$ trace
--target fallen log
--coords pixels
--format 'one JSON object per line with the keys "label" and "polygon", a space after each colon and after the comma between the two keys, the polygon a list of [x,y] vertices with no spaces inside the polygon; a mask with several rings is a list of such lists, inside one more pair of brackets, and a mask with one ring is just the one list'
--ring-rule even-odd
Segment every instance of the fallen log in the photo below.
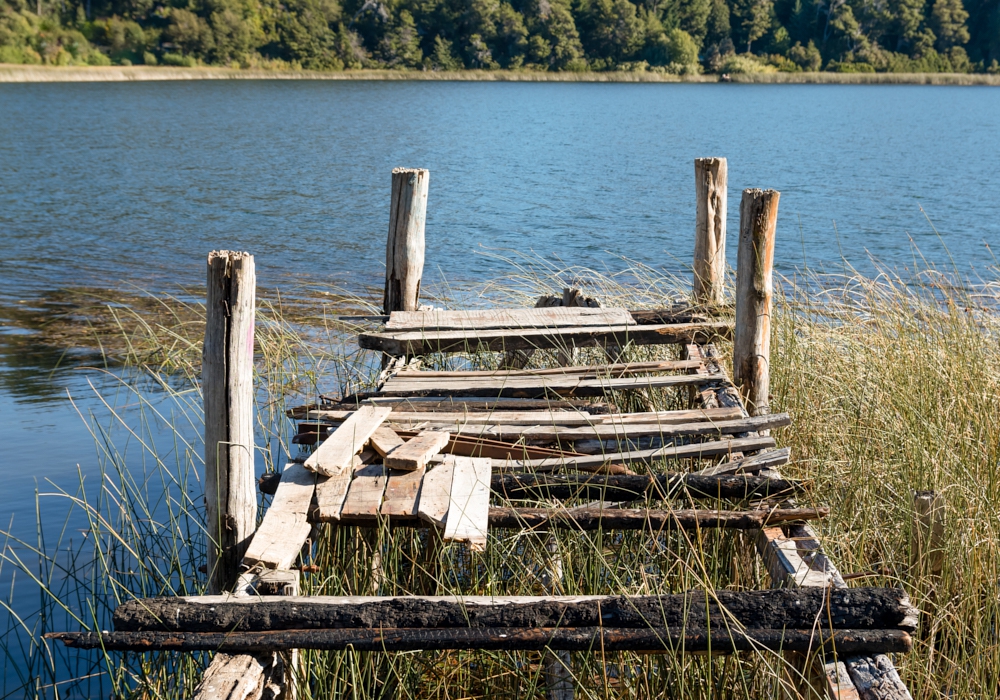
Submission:
{"label": "fallen log", "polygon": [[451,596],[342,597],[320,596],[265,598],[222,596],[166,597],[131,600],[120,605],[114,613],[115,631],[225,632],[357,628],[565,628],[606,626],[626,628],[725,629],[732,626],[779,629],[898,629],[914,631],[919,616],[903,590],[894,588],[813,589],[687,591],[679,594],[634,596],[556,596],[534,597]]}
{"label": "fallen log", "polygon": [[737,651],[762,650],[837,653],[841,655],[909,652],[912,646],[910,635],[902,630],[840,630],[827,634],[806,630],[751,629],[745,630],[697,630],[639,629],[590,627],[586,628],[532,629],[511,628],[397,629],[338,629],[219,633],[164,632],[67,632],[46,634],[45,638],[61,640],[67,647],[113,651],[173,651],[177,652],[212,651],[242,654],[301,649],[383,652],[460,649],[481,650],[539,650],[550,649],[576,651],[654,651],[731,653]]}

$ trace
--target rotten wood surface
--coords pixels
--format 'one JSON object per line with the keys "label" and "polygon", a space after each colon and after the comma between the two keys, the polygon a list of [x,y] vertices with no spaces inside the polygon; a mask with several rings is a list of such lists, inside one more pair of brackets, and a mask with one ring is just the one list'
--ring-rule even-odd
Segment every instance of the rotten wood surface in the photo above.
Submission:
{"label": "rotten wood surface", "polygon": [[659,650],[681,653],[705,652],[722,653],[768,649],[776,651],[800,651],[851,654],[878,652],[907,652],[913,647],[910,635],[902,630],[838,630],[825,635],[812,630],[767,629],[679,630],[660,628],[635,629],[631,628],[591,627],[587,628],[546,628],[352,629],[298,630],[226,633],[164,632],[68,632],[47,634],[46,638],[59,640],[71,648],[100,648],[111,651],[216,651],[242,653],[294,649],[343,650],[378,652],[461,649],[486,650],[529,650],[560,649],[591,652]]}
{"label": "rotten wood surface", "polygon": [[468,352],[485,350],[501,352],[516,350],[559,349],[578,347],[672,344],[682,342],[706,342],[715,338],[731,336],[732,325],[727,322],[706,322],[704,323],[592,327],[569,327],[558,329],[530,329],[466,331],[411,331],[359,334],[358,341],[362,349],[381,351],[393,356],[423,355],[443,352]]}
{"label": "rotten wood surface", "polygon": [[918,613],[903,590],[894,588],[861,588],[844,590],[806,589],[777,589],[756,591],[700,590],[668,595],[540,596],[536,597],[454,596],[337,597],[321,596],[266,598],[222,596],[164,597],[126,601],[114,612],[115,631],[168,631],[207,632],[347,628],[379,628],[518,627],[523,628],[608,626],[612,627],[725,628],[736,625],[753,628],[828,629],[915,629]]}

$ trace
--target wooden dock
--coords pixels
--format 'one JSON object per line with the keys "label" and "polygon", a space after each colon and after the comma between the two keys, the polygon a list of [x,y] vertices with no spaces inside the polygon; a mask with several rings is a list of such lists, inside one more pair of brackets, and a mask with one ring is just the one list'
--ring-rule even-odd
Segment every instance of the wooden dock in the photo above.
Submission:
{"label": "wooden dock", "polygon": [[[206,450],[224,456],[211,462],[220,487],[212,495],[220,522],[208,596],[128,600],[115,613],[115,631],[50,634],[72,646],[113,650],[216,652],[198,697],[252,698],[287,683],[299,649],[375,651],[494,649],[545,652],[548,697],[564,700],[574,697],[571,652],[735,653],[764,650],[782,653],[804,680],[804,696],[862,700],[910,698],[888,654],[908,652],[918,616],[901,589],[849,588],[808,524],[830,511],[795,503],[812,484],[783,477],[780,468],[794,458],[769,432],[794,425],[793,416],[771,413],[768,400],[771,273],[778,194],[751,189],[742,195],[735,325],[720,310],[725,238],[725,159],[707,159],[696,164],[699,199],[695,292],[691,306],[646,310],[607,308],[568,291],[528,309],[451,310],[420,308],[418,301],[428,177],[426,171],[394,171],[384,315],[356,339],[384,368],[377,391],[291,410],[300,425],[294,442],[315,447],[307,458],[260,480],[259,489],[274,496],[258,528],[242,540],[234,536],[235,508],[246,510],[245,465],[230,454],[233,444],[252,447],[239,424],[246,411],[209,403],[209,382],[244,387],[227,359],[246,348],[246,322],[232,311],[220,321],[244,335],[215,331],[220,363],[206,362],[206,410],[218,412]],[[654,537],[667,530],[737,529],[750,533],[774,589],[757,591],[709,590],[650,596],[625,595],[613,590],[586,596],[413,596],[299,597],[296,564],[316,525],[339,527],[432,528],[439,539],[483,551],[497,530],[528,532],[633,530]],[[209,261],[232,260],[219,293],[247,303],[239,275],[252,274],[252,258],[219,252]],[[451,371],[424,369],[445,357],[466,358],[467,368]],[[733,374],[724,366],[715,342],[734,340]],[[629,362],[629,353],[640,346],[664,358]],[[640,401],[650,404],[645,411],[621,410]],[[657,411],[655,396],[675,409]],[[578,362],[581,348],[592,360]]]}

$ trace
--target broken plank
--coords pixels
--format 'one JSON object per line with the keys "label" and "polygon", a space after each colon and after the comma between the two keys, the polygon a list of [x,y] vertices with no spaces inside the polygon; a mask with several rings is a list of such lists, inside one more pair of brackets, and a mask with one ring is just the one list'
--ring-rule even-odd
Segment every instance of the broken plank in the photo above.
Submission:
{"label": "broken plank", "polygon": [[379,514],[387,478],[386,468],[381,464],[372,464],[356,469],[341,510],[340,521],[369,521],[375,519]]}
{"label": "broken plank", "polygon": [[468,542],[472,551],[482,551],[486,547],[487,538],[490,488],[492,463],[490,459],[459,457],[455,457],[454,470],[444,535],[446,541]]}
{"label": "broken plank", "polygon": [[391,428],[384,425],[382,425],[374,431],[368,443],[380,456],[384,457],[392,450],[404,444],[404,440],[397,435]]}
{"label": "broken plank", "polygon": [[262,522],[251,540],[243,561],[248,567],[257,564],[274,569],[290,569],[312,530],[308,517],[316,483],[316,475],[299,464],[292,463],[286,466],[270,507],[266,511]]}
{"label": "broken plank", "polygon": [[364,349],[381,351],[393,356],[433,354],[439,352],[460,352],[484,350],[503,352],[512,350],[561,349],[572,347],[672,344],[689,341],[705,342],[714,338],[731,336],[732,324],[725,322],[629,326],[623,325],[596,327],[570,327],[559,329],[533,329],[462,331],[421,331],[374,333],[363,333],[358,336],[359,346]]}
{"label": "broken plank", "polygon": [[419,496],[418,507],[418,515],[421,520],[428,522],[440,528],[444,526],[450,503],[450,493],[453,479],[455,456],[447,456],[444,462],[427,471],[424,476]]}
{"label": "broken plank", "polygon": [[474,330],[572,327],[582,326],[636,325],[636,321],[626,309],[609,308],[553,307],[545,308],[467,310],[447,310],[437,309],[421,311],[393,311],[385,327],[387,331]]}
{"label": "broken plank", "polygon": [[791,453],[791,449],[786,447],[773,450],[750,457],[739,458],[724,462],[718,465],[697,471],[695,474],[706,476],[718,476],[726,474],[753,473],[778,467],[788,463]]}
{"label": "broken plank", "polygon": [[424,468],[429,458],[437,454],[448,445],[451,433],[443,431],[423,431],[414,437],[408,440],[385,455],[385,466],[391,469],[408,470],[415,470]]}
{"label": "broken plank", "polygon": [[386,486],[384,498],[381,508],[381,515],[386,516],[394,516],[411,517],[417,515],[417,506],[421,489],[421,484],[426,472],[424,466],[414,471],[406,471],[390,470]]}
{"label": "broken plank", "polygon": [[361,406],[336,429],[316,450],[305,462],[305,468],[325,476],[332,476],[350,470],[353,463],[353,457],[361,451],[374,432],[391,412],[391,407]]}

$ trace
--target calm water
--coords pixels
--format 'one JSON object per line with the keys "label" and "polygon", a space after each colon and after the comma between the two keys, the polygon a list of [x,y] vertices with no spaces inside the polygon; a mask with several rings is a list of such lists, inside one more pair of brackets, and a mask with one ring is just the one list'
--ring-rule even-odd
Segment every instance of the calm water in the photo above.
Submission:
{"label": "calm water", "polygon": [[[781,190],[776,267],[785,274],[803,266],[840,268],[842,256],[862,270],[872,271],[869,255],[892,267],[912,267],[916,248],[930,263],[975,274],[996,263],[986,245],[1000,242],[1000,90],[983,87],[352,83],[298,82],[0,85],[0,445],[0,470],[7,496],[0,504],[0,522],[22,536],[34,533],[34,490],[51,491],[45,478],[71,489],[78,469],[92,476],[96,462],[93,439],[65,396],[68,389],[83,412],[103,410],[86,382],[110,392],[108,379],[67,367],[60,351],[27,347],[9,312],[54,289],[76,285],[162,287],[202,281],[205,253],[214,248],[241,248],[256,253],[261,285],[275,286],[292,279],[333,280],[349,286],[380,282],[388,215],[389,170],[399,165],[431,169],[426,278],[461,284],[499,276],[505,269],[495,258],[475,253],[489,249],[519,249],[570,262],[618,269],[620,255],[677,272],[690,262],[694,221],[693,157],[724,154],[730,167],[730,232],[737,229],[739,190],[759,186]],[[6,659],[7,690],[17,686],[12,659]],[[31,601],[15,596],[15,605],[30,612]],[[10,565],[0,569],[0,585],[9,581]]]}

